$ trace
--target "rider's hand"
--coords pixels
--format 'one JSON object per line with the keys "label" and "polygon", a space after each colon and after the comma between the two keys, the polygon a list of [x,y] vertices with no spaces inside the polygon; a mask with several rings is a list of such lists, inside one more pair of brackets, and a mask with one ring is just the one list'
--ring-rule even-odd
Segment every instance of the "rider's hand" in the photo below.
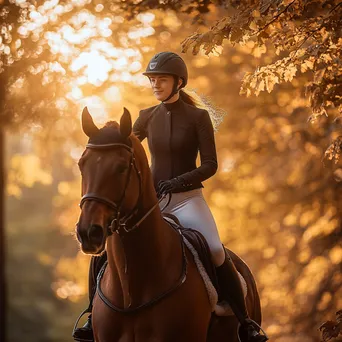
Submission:
{"label": "rider's hand", "polygon": [[163,180],[159,181],[158,186],[157,193],[157,197],[160,198],[165,194],[168,194],[174,191],[176,191],[183,190],[185,186],[184,181],[181,177],[177,177],[170,180]]}

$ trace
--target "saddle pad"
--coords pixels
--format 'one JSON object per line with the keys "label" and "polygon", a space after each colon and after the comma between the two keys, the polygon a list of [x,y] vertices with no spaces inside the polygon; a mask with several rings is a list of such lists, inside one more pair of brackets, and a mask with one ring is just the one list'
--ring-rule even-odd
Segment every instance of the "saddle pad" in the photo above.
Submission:
{"label": "saddle pad", "polygon": [[[227,303],[217,304],[219,291],[219,287],[215,267],[211,260],[211,256],[209,247],[203,235],[194,229],[182,227],[177,217],[171,214],[163,213],[164,218],[174,229],[178,229],[183,237],[183,240],[185,244],[194,257],[195,262],[207,290],[210,303],[213,311],[220,316],[234,315],[230,307]],[[242,275],[238,272],[245,299],[247,295],[247,285],[245,280]]]}
{"label": "saddle pad", "polygon": [[209,301],[212,311],[215,311],[217,305],[218,299],[218,295],[217,291],[214,286],[205,269],[196,250],[187,239],[183,236],[183,240],[186,246],[193,255],[195,263],[199,272],[201,276],[207,291]]}
{"label": "saddle pad", "polygon": [[[213,286],[217,293],[219,289],[218,284],[215,267],[213,263],[212,263],[210,251],[207,242],[201,233],[193,229],[189,228],[183,228],[180,224],[178,220],[174,215],[168,214],[163,213],[164,219],[176,229],[178,229],[183,237],[185,243],[188,248],[192,253],[196,260],[196,256],[199,260],[195,263],[199,269],[199,262],[200,262],[211,282]],[[192,246],[193,250],[189,247]],[[202,280],[206,283],[205,279]]]}

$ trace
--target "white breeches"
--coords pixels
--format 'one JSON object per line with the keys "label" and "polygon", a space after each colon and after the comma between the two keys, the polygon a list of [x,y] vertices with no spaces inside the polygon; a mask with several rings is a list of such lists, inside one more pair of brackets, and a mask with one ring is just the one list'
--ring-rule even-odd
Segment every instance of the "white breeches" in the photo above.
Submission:
{"label": "white breeches", "polygon": [[[178,219],[183,227],[197,230],[205,237],[210,249],[213,262],[217,268],[219,266],[225,261],[225,253],[220,239],[215,221],[211,212],[203,196],[202,188],[179,193],[173,193],[172,198],[169,204],[163,212],[175,215]],[[165,206],[169,198],[167,195],[159,205],[161,209]]]}

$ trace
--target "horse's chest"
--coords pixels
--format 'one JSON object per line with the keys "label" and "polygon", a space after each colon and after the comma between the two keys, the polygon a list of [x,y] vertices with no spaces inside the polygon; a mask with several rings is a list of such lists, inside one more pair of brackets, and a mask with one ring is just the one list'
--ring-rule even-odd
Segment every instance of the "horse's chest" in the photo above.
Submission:
{"label": "horse's chest", "polygon": [[[178,317],[173,317],[172,312],[167,310],[162,314],[154,314],[152,315],[147,312],[138,316],[128,315],[123,317],[114,313],[100,315],[94,312],[93,317],[94,332],[96,337],[96,342],[184,342],[201,342],[206,340],[201,338],[206,335],[203,331],[200,339],[198,335],[198,330],[195,326],[191,327],[191,320],[187,319],[180,314]],[[203,327],[208,322],[202,322]]]}
{"label": "horse's chest", "polygon": [[169,342],[174,342],[174,340],[168,338],[169,335],[167,331],[162,331],[162,329],[154,327],[149,324],[144,323],[137,320],[133,320],[127,321],[121,319],[116,319],[113,325],[113,321],[106,324],[102,324],[105,322],[101,322],[100,331],[97,331],[95,324],[94,328],[95,334],[99,338],[95,341],[104,342]]}

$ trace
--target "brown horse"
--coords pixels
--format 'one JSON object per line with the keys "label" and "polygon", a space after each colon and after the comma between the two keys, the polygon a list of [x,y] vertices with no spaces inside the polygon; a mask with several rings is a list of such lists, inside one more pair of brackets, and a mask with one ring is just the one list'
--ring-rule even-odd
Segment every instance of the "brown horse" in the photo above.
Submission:
{"label": "brown horse", "polygon": [[[131,133],[132,125],[130,113],[125,109],[119,124],[115,122],[110,122],[100,129],[96,127],[86,107],[82,114],[82,127],[89,140],[87,147],[79,161],[82,178],[82,187],[81,214],[75,231],[83,252],[87,254],[100,255],[106,249],[108,261],[102,269],[98,278],[98,287],[93,303],[92,319],[95,341],[100,342],[219,342],[237,341],[237,321],[234,316],[218,317],[212,314],[207,292],[192,255],[184,246],[180,234],[163,219],[154,188],[146,154],[139,140]],[[253,277],[246,264],[232,253],[236,266],[247,282],[248,292],[246,301],[250,317],[261,324],[260,301]]]}

